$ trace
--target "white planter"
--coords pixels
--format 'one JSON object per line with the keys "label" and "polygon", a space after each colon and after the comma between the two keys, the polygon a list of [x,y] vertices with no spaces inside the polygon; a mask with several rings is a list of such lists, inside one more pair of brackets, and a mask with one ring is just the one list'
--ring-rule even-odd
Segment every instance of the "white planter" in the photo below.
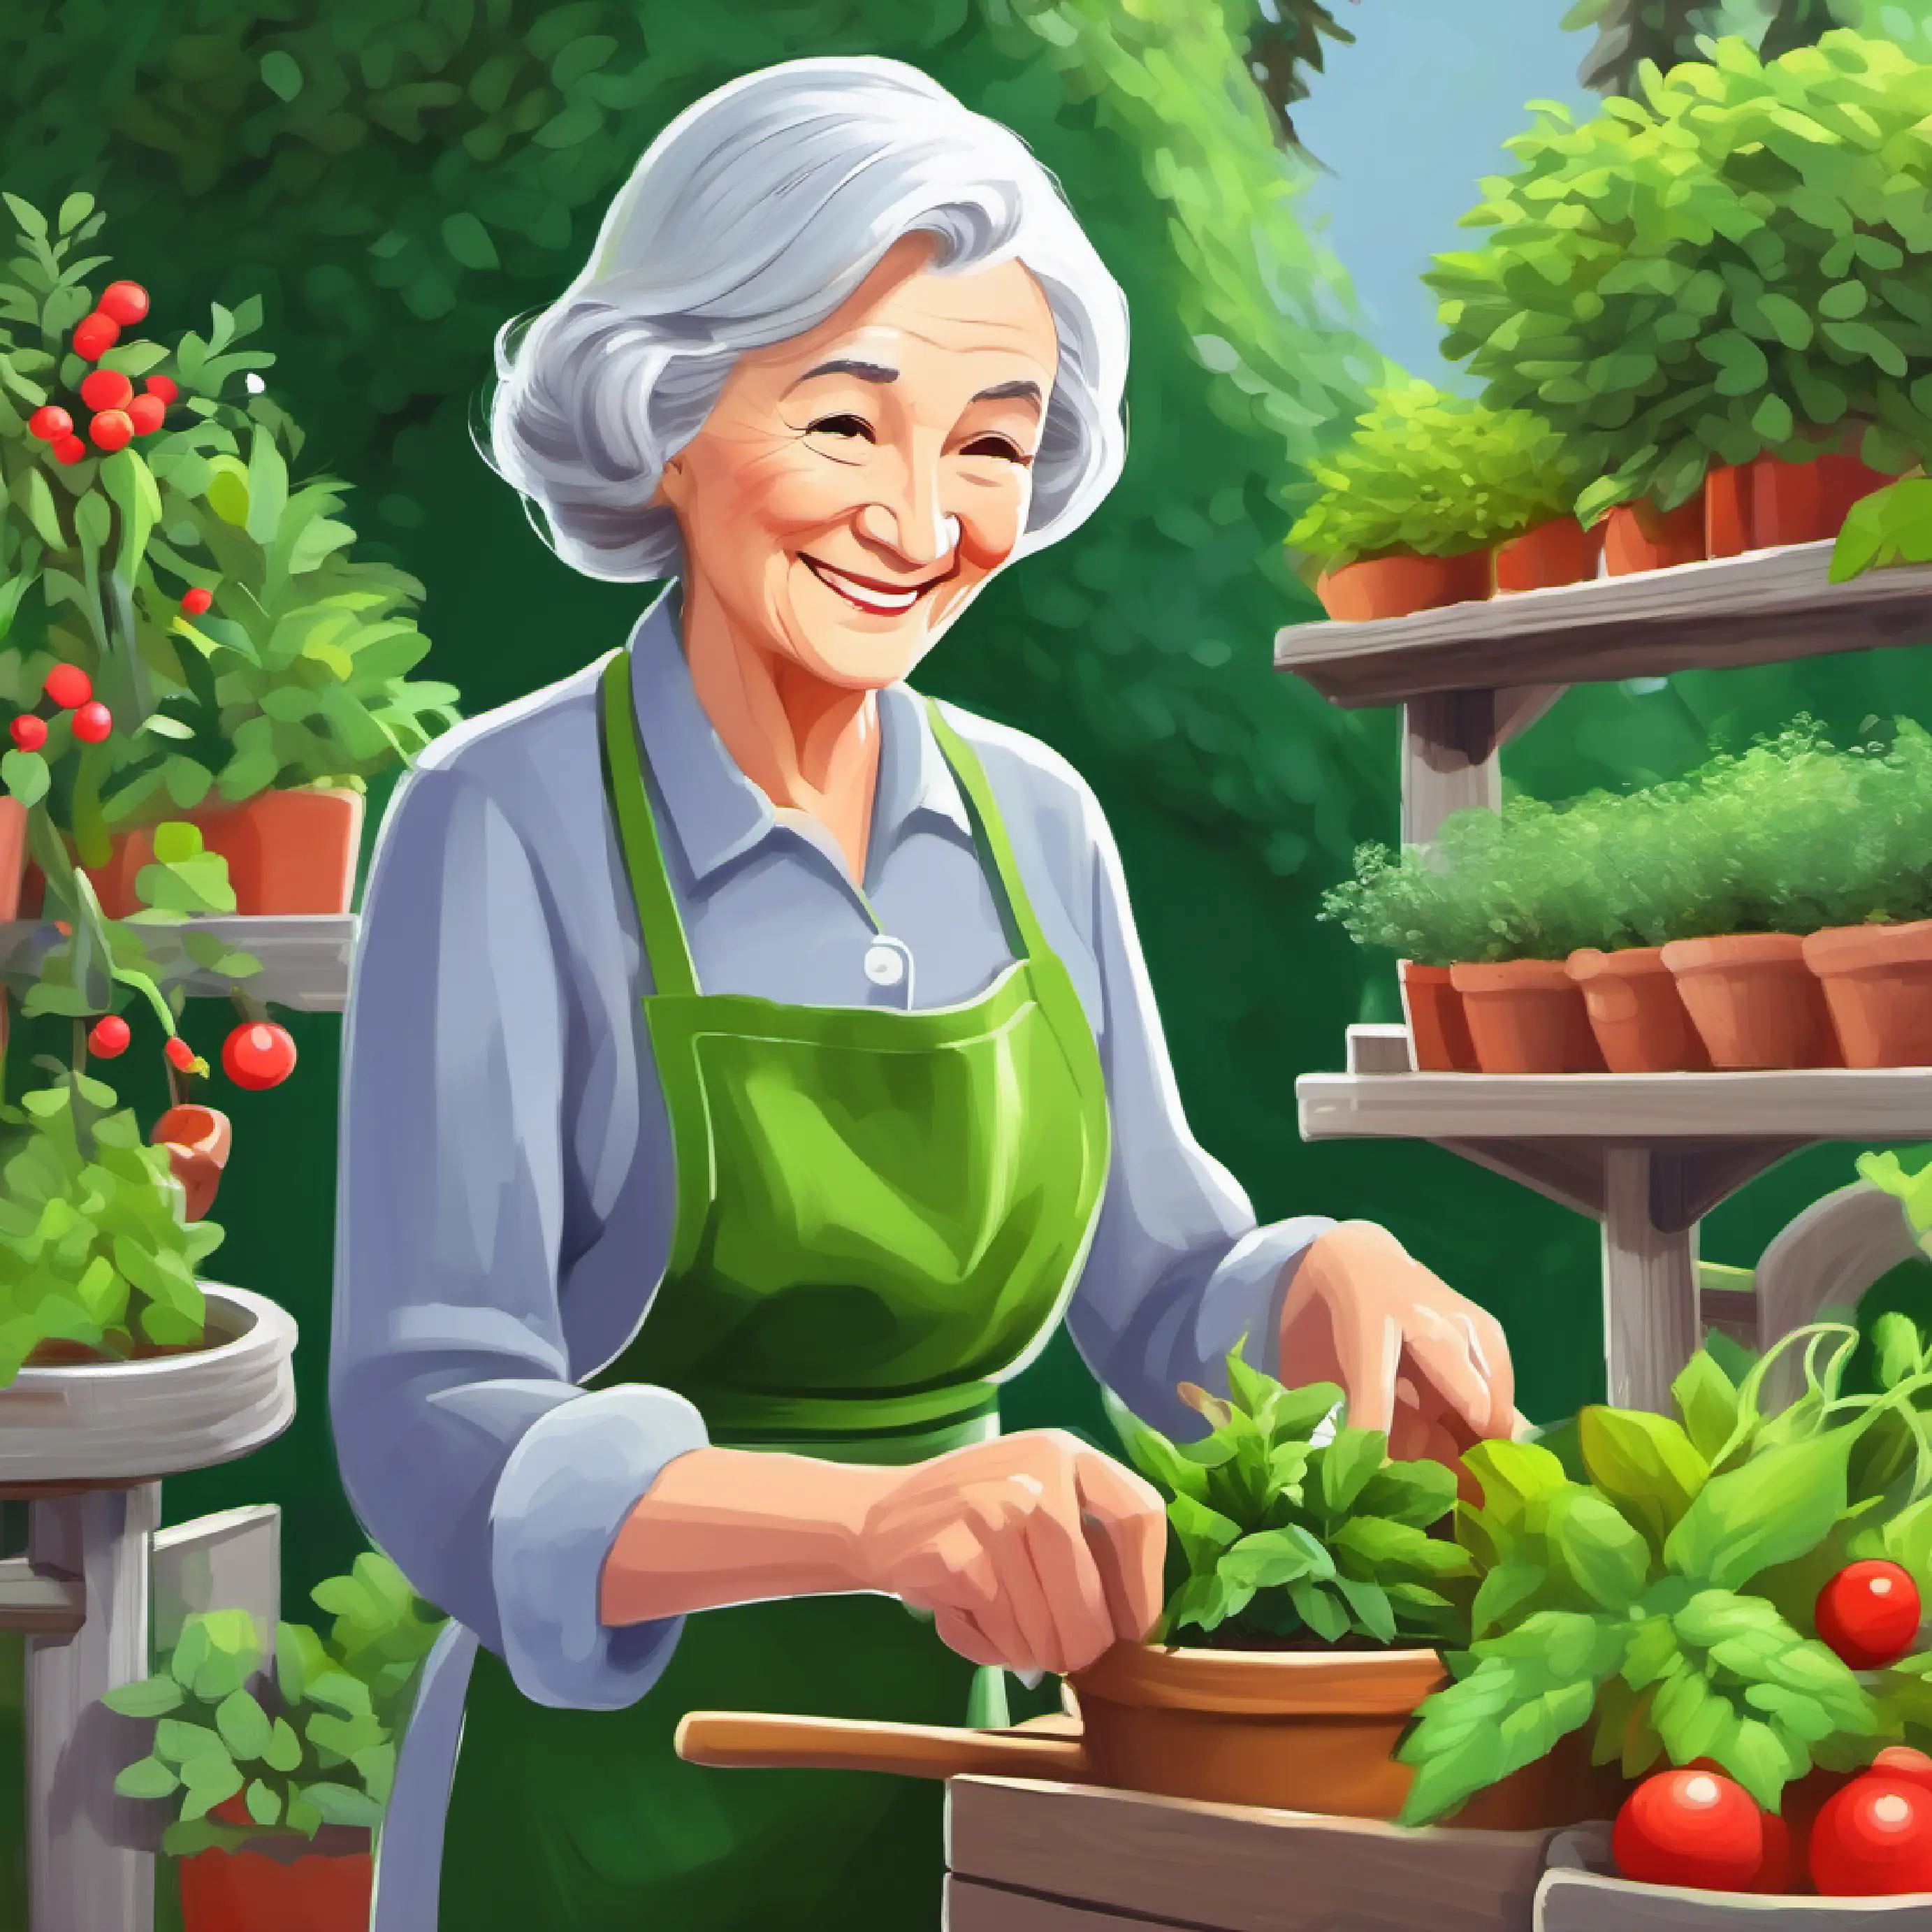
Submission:
{"label": "white planter", "polygon": [[224,1339],[205,1349],[147,1360],[25,1369],[0,1394],[0,1484],[143,1482],[234,1460],[278,1436],[292,1420],[296,1406],[291,1361],[298,1327],[286,1310],[264,1298],[224,1284],[204,1282],[210,1333]]}

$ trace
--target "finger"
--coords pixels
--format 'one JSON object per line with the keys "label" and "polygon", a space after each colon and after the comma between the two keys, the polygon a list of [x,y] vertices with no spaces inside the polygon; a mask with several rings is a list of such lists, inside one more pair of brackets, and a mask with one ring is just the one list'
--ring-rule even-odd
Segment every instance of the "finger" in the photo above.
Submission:
{"label": "finger", "polygon": [[1515,1431],[1518,1416],[1514,1403],[1514,1382],[1513,1360],[1505,1334],[1500,1323],[1489,1312],[1471,1304],[1465,1318],[1474,1330],[1480,1346],[1480,1364],[1486,1376],[1491,1394],[1491,1408],[1482,1433],[1486,1437],[1510,1437]]}
{"label": "finger", "polygon": [[934,1615],[934,1629],[940,1640],[958,1654],[977,1664],[1005,1667],[1010,1662],[1004,1643],[987,1634],[968,1612],[954,1610],[941,1610]]}
{"label": "finger", "polygon": [[994,1564],[1003,1607],[1016,1626],[1021,1653],[1012,1659],[1013,1668],[1057,1669],[1058,1642],[1053,1616],[1044,1588],[1027,1546],[1025,1518],[1044,1495],[1044,1486],[1030,1475],[1014,1474],[998,1484],[989,1484],[972,1502],[979,1534]]}
{"label": "finger", "polygon": [[1024,1523],[1028,1550],[1044,1591],[1055,1625],[1058,1661],[1052,1666],[1063,1672],[1085,1668],[1112,1644],[1114,1634],[1111,1611],[1100,1572],[1087,1540],[1072,1458],[1057,1450],[1045,1478],[1046,1492],[1043,1506],[1033,1511]]}
{"label": "finger", "polygon": [[901,1566],[901,1597],[918,1608],[962,1610],[976,1616],[998,1610],[1000,1601],[999,1579],[994,1562],[970,1526],[955,1520],[936,1532]]}
{"label": "finger", "polygon": [[1490,1385],[1471,1358],[1467,1334],[1460,1326],[1432,1311],[1425,1310],[1405,1340],[1406,1356],[1426,1384],[1422,1406],[1426,1409],[1447,1408],[1459,1418],[1472,1434],[1479,1436],[1486,1427],[1493,1406]]}
{"label": "finger", "polygon": [[1349,1295],[1330,1305],[1340,1381],[1348,1397],[1346,1420],[1352,1427],[1388,1431],[1394,1419],[1396,1380],[1402,1355],[1402,1324],[1380,1295]]}
{"label": "finger", "polygon": [[1389,1433],[1388,1453],[1392,1460],[1404,1462],[1427,1459],[1438,1433],[1430,1418],[1417,1406],[1402,1405],[1396,1408]]}
{"label": "finger", "polygon": [[1160,1614],[1167,1532],[1166,1512],[1156,1492],[1121,1465],[1098,1453],[1088,1453],[1076,1460],[1074,1477],[1083,1515],[1094,1526],[1089,1542],[1109,1608],[1114,1633],[1120,1640],[1138,1643],[1150,1632]]}

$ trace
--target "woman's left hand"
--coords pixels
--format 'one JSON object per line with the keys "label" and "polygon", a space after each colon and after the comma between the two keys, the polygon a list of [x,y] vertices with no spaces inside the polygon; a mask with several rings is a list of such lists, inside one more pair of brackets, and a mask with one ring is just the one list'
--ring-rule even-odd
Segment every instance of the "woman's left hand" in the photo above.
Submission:
{"label": "woman's left hand", "polygon": [[1513,1372],[1507,1340],[1498,1322],[1410,1256],[1389,1231],[1370,1222],[1344,1222],[1320,1236],[1301,1258],[1283,1306],[1280,1359],[1284,1382],[1334,1381],[1346,1391],[1350,1425],[1388,1431],[1390,1456],[1401,1460],[1428,1457],[1455,1467],[1464,1450],[1479,1439],[1513,1436],[1525,1425],[1514,1408]]}

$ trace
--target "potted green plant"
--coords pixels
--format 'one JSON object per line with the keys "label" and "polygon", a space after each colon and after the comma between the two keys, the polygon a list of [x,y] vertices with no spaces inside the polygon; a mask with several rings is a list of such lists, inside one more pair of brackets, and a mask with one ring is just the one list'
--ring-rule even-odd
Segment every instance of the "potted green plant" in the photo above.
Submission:
{"label": "potted green plant", "polygon": [[[1540,104],[1536,125],[1510,143],[1517,171],[1484,183],[1486,199],[1465,220],[1489,231],[1483,247],[1440,256],[1426,280],[1441,296],[1447,354],[1467,359],[1492,406],[1539,410],[1558,431],[1586,480],[1577,508],[1586,520],[1617,508],[1606,542],[1612,572],[1692,560],[1706,549],[1700,496],[1708,471],[1725,481],[1737,529],[1713,546],[1718,552],[1830,534],[1852,500],[1886,479],[1838,446],[1862,432],[1864,458],[1895,473],[1932,435],[1912,387],[1932,370],[1932,313],[1914,292],[1931,241],[1914,200],[1932,165],[1914,130],[1932,109],[1932,71],[1889,44],[1842,32],[1767,62],[1739,38],[1716,42],[1709,59],[1645,74],[1642,100],[1616,98],[1580,124],[1560,107]],[[1751,466],[1752,502],[1735,490],[1742,466]],[[1808,502],[1813,523],[1788,520]]]}
{"label": "potted green plant", "polygon": [[1558,442],[1537,418],[1522,412],[1495,412],[1420,382],[1405,382],[1376,393],[1346,445],[1312,469],[1320,494],[1289,532],[1288,545],[1322,560],[1321,593],[1331,616],[1345,619],[1378,618],[1489,596],[1492,587],[1490,550],[1508,540],[1520,540],[1508,563],[1510,588],[1532,588],[1532,580],[1562,580],[1594,568],[1588,541],[1569,515],[1575,491]]}
{"label": "potted green plant", "polygon": [[428,647],[407,614],[421,587],[400,572],[344,554],[355,534],[339,518],[344,486],[325,477],[297,487],[288,472],[302,436],[260,386],[272,357],[246,343],[260,323],[260,301],[214,310],[209,331],[161,342],[136,334],[148,310],[146,290],[124,278],[91,296],[80,279],[106,258],[77,256],[104,220],[85,194],[68,196],[56,222],[9,194],[22,248],[0,280],[0,458],[9,487],[0,512],[8,576],[0,602],[0,635],[17,641],[0,664],[0,695],[28,713],[54,680],[86,734],[86,748],[51,806],[112,916],[132,909],[132,878],[148,860],[146,829],[170,815],[196,815],[210,848],[228,860],[242,912],[328,912],[346,907],[366,776],[412,754],[453,718],[452,687],[406,680]]}
{"label": "potted green plant", "polygon": [[[1678,1882],[1784,1891],[1802,1885],[1814,1802],[1891,1745],[1932,1742],[1932,1653],[1917,1650],[1922,1592],[1932,1588],[1932,1448],[1926,1430],[1932,1366],[1912,1324],[1893,1314],[1878,1323],[1879,1389],[1855,1394],[1844,1387],[1858,1330],[1828,1322],[1797,1333],[1734,1379],[1708,1350],[1696,1355],[1673,1387],[1676,1418],[1594,1407],[1544,1444],[1485,1442],[1463,1459],[1482,1486],[1482,1503],[1458,1510],[1456,1537],[1478,1566],[1470,1648],[1450,1659],[1456,1682],[1425,1701],[1399,1755],[1415,1774],[1402,1820],[1417,1826],[1456,1814],[1478,1793],[1543,1759],[1566,1736],[1587,1736],[1594,1762],[1622,1778],[1618,1858],[1631,1876],[1667,1876],[1649,1830],[1678,1782],[1668,1767],[1697,1771],[1749,1798],[1747,1856],[1727,1880],[1681,1868]],[[1765,1403],[1767,1377],[1786,1355],[1803,1365],[1802,1390],[1780,1408]]]}
{"label": "potted green plant", "polygon": [[368,1921],[373,1877],[372,1844],[390,1793],[398,1742],[422,1664],[444,1620],[380,1553],[364,1552],[347,1575],[326,1580],[311,1596],[334,1619],[326,1632],[291,1622],[278,1625],[272,1671],[266,1666],[261,1632],[246,1612],[228,1610],[190,1618],[158,1673],[110,1694],[103,1702],[122,1715],[155,1721],[152,1750],[122,1770],[115,1788],[124,1796],[168,1804],[175,1814],[163,1836],[164,1850],[178,1858],[184,1932],[224,1932],[231,1927],[304,1926],[318,1932],[362,1932]]}

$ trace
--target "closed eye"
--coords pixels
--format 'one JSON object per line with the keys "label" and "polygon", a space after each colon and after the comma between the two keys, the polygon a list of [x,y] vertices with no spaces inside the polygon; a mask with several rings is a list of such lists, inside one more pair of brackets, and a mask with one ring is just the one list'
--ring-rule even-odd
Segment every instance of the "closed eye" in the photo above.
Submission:
{"label": "closed eye", "polygon": [[822,433],[837,436],[860,438],[869,441],[875,440],[870,425],[855,415],[840,414],[815,420],[808,425],[808,434]]}
{"label": "closed eye", "polygon": [[989,436],[979,438],[965,447],[962,453],[969,455],[990,455],[1004,458],[1023,466],[1030,466],[1034,460],[1032,456],[1022,452],[1004,437]]}

